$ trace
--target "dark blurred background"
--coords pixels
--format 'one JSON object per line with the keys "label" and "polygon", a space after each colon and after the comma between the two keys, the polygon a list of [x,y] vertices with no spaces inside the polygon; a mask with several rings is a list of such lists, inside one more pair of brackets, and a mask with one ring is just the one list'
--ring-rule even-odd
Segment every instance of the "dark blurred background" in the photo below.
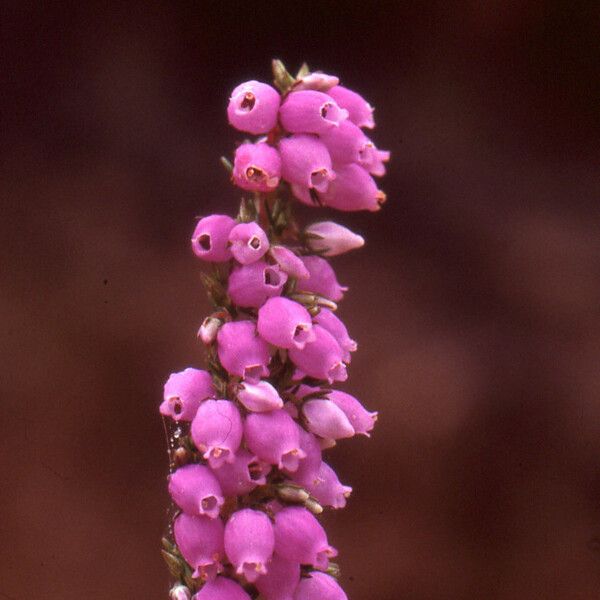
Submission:
{"label": "dark blurred background", "polygon": [[[165,521],[167,456],[157,405],[168,373],[203,362],[195,332],[208,308],[188,242],[196,214],[235,211],[240,196],[217,161],[241,136],[227,126],[224,109],[231,89],[242,80],[270,78],[269,60],[276,55],[296,70],[304,59],[364,94],[376,108],[375,140],[394,154],[382,186],[390,198],[381,212],[333,215],[369,240],[365,249],[334,261],[341,281],[351,287],[339,312],[360,344],[345,388],[381,414],[374,436],[341,443],[328,458],[355,491],[347,509],[326,517],[331,540],[340,550],[344,585],[353,600],[597,599],[600,582],[600,144],[598,4],[518,2],[236,3],[226,2],[28,3],[2,3],[1,219],[2,357],[0,536],[0,599],[166,598],[168,579],[158,548]],[[298,211],[303,222],[333,216],[306,208]]]}

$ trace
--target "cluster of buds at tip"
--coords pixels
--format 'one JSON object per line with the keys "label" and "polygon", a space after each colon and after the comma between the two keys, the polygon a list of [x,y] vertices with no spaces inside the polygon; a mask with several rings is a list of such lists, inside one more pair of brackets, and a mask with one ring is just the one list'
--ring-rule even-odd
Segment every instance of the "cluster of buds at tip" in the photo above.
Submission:
{"label": "cluster of buds at tip", "polygon": [[329,206],[344,210],[378,210],[383,197],[372,177],[382,175],[389,153],[378,150],[362,130],[374,126],[373,109],[360,95],[340,85],[337,76],[309,72],[305,64],[295,78],[277,60],[273,63],[275,86],[251,80],[233,89],[227,110],[229,122],[238,130],[261,137],[240,144],[230,165],[233,183],[254,195],[243,200],[237,219],[220,213],[199,218],[191,238],[192,253],[211,267],[202,277],[215,310],[202,321],[197,335],[207,353],[207,370],[188,368],[169,376],[160,408],[169,432],[171,464],[168,487],[173,509],[168,535],[163,540],[163,554],[175,581],[169,593],[170,600],[266,600],[343,600],[347,597],[337,581],[339,567],[330,560],[337,555],[317,517],[325,510],[343,508],[352,490],[323,459],[323,451],[354,435],[369,436],[377,417],[349,393],[332,388],[347,379],[351,356],[358,348],[336,311],[348,288],[340,284],[328,258],[362,247],[365,239],[333,221],[320,221],[301,229],[291,217],[290,205],[293,197],[312,206]]}

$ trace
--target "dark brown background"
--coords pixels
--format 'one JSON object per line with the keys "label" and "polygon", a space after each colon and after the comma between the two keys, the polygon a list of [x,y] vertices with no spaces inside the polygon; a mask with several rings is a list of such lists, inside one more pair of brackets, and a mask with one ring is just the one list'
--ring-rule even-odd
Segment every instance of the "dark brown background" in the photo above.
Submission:
{"label": "dark brown background", "polygon": [[[224,110],[232,86],[249,78],[268,79],[270,57],[279,56],[296,69],[303,59],[362,92],[377,107],[375,139],[394,156],[383,185],[390,198],[382,213],[334,215],[368,238],[366,249],[335,261],[340,280],[352,288],[340,310],[359,346],[346,387],[381,415],[374,437],[341,443],[329,458],[356,492],[347,509],[327,517],[332,542],[340,548],[345,587],[353,599],[596,599],[600,578],[600,393],[599,80],[599,12],[574,3],[486,2],[446,3],[245,2],[55,3],[2,3],[2,137],[1,288],[2,339],[0,599],[166,598],[168,579],[157,548],[164,523],[166,456],[158,405],[163,381],[170,372],[202,361],[194,333],[207,309],[188,241],[196,214],[234,211],[239,198],[217,161],[240,137],[227,126]],[[324,214],[304,209],[302,219],[323,218]]]}

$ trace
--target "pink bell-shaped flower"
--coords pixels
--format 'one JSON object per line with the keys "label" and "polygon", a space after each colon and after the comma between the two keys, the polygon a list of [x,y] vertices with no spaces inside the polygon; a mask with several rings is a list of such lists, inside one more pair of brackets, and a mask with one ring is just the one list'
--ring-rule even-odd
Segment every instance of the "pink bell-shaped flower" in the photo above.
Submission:
{"label": "pink bell-shaped flower", "polygon": [[336,178],[329,186],[326,192],[319,194],[319,200],[323,205],[345,211],[358,211],[363,210],[378,211],[386,199],[385,193],[378,189],[376,183],[366,170],[357,164],[352,163],[336,167]]}
{"label": "pink bell-shaped flower", "polygon": [[269,241],[263,229],[255,222],[237,224],[231,231],[229,235],[229,239],[231,251],[235,259],[240,263],[244,265],[250,264],[262,258],[269,248]]}
{"label": "pink bell-shaped flower", "polygon": [[217,469],[225,462],[230,463],[234,461],[235,455],[241,443],[243,428],[241,417],[238,409],[233,402],[226,400],[207,400],[201,404],[191,425],[191,435],[195,445],[213,469]]}
{"label": "pink bell-shaped flower", "polygon": [[204,579],[214,579],[218,573],[222,571],[222,566],[221,562],[224,556],[224,525],[221,519],[212,519],[206,516],[189,515],[182,512],[175,520],[173,527],[176,544],[183,557],[194,570],[193,577]]}
{"label": "pink bell-shaped flower", "polygon": [[298,279],[305,279],[309,277],[309,273],[301,259],[293,252],[284,246],[271,246],[269,254],[278,265],[282,271],[291,277]]}
{"label": "pink bell-shaped flower", "polygon": [[268,365],[270,360],[269,348],[267,343],[257,334],[255,324],[251,321],[245,320],[226,323],[220,328],[217,338],[217,347],[219,359],[222,365],[230,374],[238,376],[250,382],[256,382],[262,377],[269,375]]}
{"label": "pink bell-shaped flower", "polygon": [[201,402],[207,398],[214,397],[215,392],[210,374],[206,371],[187,367],[184,371],[171,374],[164,387],[164,399],[160,406],[160,413],[165,416],[169,416],[176,421],[192,421]]}
{"label": "pink bell-shaped flower", "polygon": [[189,464],[178,469],[170,476],[168,488],[172,499],[185,513],[192,515],[203,515],[213,518],[218,518],[220,508],[223,504],[224,500],[218,480],[208,467],[198,464]]}
{"label": "pink bell-shaped flower", "polygon": [[288,475],[292,476],[295,481],[300,482],[313,481],[317,478],[322,460],[322,453],[320,445],[315,435],[305,430],[304,428],[297,424],[300,443],[300,449],[305,453],[305,457],[301,460],[297,469],[293,472],[285,470]]}
{"label": "pink bell-shaped flower", "polygon": [[270,472],[271,468],[269,464],[259,460],[256,456],[244,449],[240,449],[236,454],[233,463],[224,463],[217,469],[213,471],[220,484],[222,491],[225,496],[240,496],[248,493],[258,486],[266,484],[266,475]]}
{"label": "pink bell-shaped flower", "polygon": [[337,550],[329,545],[325,531],[313,514],[304,507],[285,507],[275,515],[274,531],[275,535],[275,552],[288,560],[304,564],[308,564],[320,569],[327,569],[330,558],[337,556]]}
{"label": "pink bell-shaped flower", "polygon": [[307,343],[315,340],[315,335],[312,329],[312,319],[305,307],[294,301],[284,297],[275,297],[268,299],[258,312],[257,330],[263,339],[272,344],[281,348],[304,348]]}
{"label": "pink bell-shaped flower", "polygon": [[338,85],[329,89],[328,93],[337,103],[341,107],[347,111],[349,120],[359,127],[373,128],[375,124],[373,116],[374,108],[357,93],[345,87]]}
{"label": "pink bell-shaped flower", "polygon": [[329,186],[329,182],[335,178],[329,153],[326,147],[317,136],[305,134],[295,134],[281,140],[279,144],[282,164],[282,175],[285,180],[303,187],[315,189],[320,192],[325,192]]}
{"label": "pink bell-shaped flower", "polygon": [[323,438],[335,440],[354,436],[355,432],[350,422],[344,412],[335,404],[329,400],[319,399],[311,399],[304,403],[302,407],[302,411],[307,423],[307,428],[313,433]]}
{"label": "pink bell-shaped flower", "polygon": [[234,183],[241,188],[250,191],[268,192],[272,191],[278,186],[281,175],[281,159],[278,150],[265,142],[259,142],[255,144],[247,143],[241,145],[236,149],[232,176]]}
{"label": "pink bell-shaped flower", "polygon": [[315,340],[309,343],[302,349],[293,348],[289,349],[289,357],[301,373],[317,379],[325,380],[331,383],[335,381],[345,381],[347,377],[346,367],[343,361],[343,352],[336,340],[326,329],[318,325],[314,325]]}
{"label": "pink bell-shaped flower", "polygon": [[232,514],[225,527],[224,542],[226,554],[235,568],[238,575],[244,575],[248,581],[253,582],[260,576],[267,573],[267,565],[273,554],[275,539],[272,525],[268,516],[263,512],[250,509],[243,509]]}
{"label": "pink bell-shaped flower", "polygon": [[339,255],[354,249],[361,248],[364,244],[364,238],[354,233],[347,228],[331,221],[326,221],[313,224],[306,228],[305,233],[308,234],[307,239],[307,243],[310,249],[329,257]]}
{"label": "pink bell-shaped flower", "polygon": [[239,402],[248,410],[254,412],[267,412],[282,408],[283,401],[276,389],[268,381],[260,381],[256,383],[241,382],[236,395]]}
{"label": "pink bell-shaped flower", "polygon": [[311,90],[291,92],[281,106],[279,112],[279,120],[284,129],[291,133],[310,133],[319,134],[331,127],[335,127],[342,121],[348,117],[348,112],[340,107],[330,96],[322,92]]}
{"label": "pink bell-shaped flower", "polygon": [[290,561],[276,554],[274,554],[271,562],[268,567],[268,572],[260,577],[255,581],[255,585],[264,600],[293,600],[293,594],[297,587],[300,580],[300,566],[298,562]]}
{"label": "pink bell-shaped flower", "polygon": [[324,573],[318,571],[314,571],[310,573],[309,577],[301,579],[292,600],[348,600],[347,596],[334,578]]}
{"label": "pink bell-shaped flower", "polygon": [[262,259],[253,263],[235,268],[230,274],[228,286],[228,293],[232,301],[238,306],[259,308],[268,298],[280,295],[287,280],[287,275],[276,265],[270,265]]}
{"label": "pink bell-shaped flower", "polygon": [[281,409],[266,413],[250,413],[246,418],[244,426],[244,439],[249,450],[262,460],[292,472],[297,470],[300,460],[306,456],[300,445],[299,434],[297,424],[285,410]]}
{"label": "pink bell-shaped flower", "polygon": [[219,575],[215,580],[209,581],[193,596],[192,600],[251,600],[251,598],[240,585],[240,584],[228,578]]}
{"label": "pink bell-shaped flower", "polygon": [[345,413],[357,434],[361,434],[369,437],[372,430],[377,419],[378,413],[369,411],[353,396],[342,391],[336,390],[327,392],[327,397]]}
{"label": "pink bell-shaped flower", "polygon": [[345,291],[349,289],[339,284],[333,269],[326,259],[317,256],[310,255],[301,258],[310,275],[309,278],[298,282],[297,290],[312,292],[336,302],[342,299]]}
{"label": "pink bell-shaped flower", "polygon": [[232,218],[226,215],[221,215],[215,214],[203,218],[199,220],[193,233],[191,241],[193,253],[203,260],[211,262],[225,262],[231,259],[231,254],[228,244],[228,239],[231,229],[236,225],[236,221]]}
{"label": "pink bell-shaped flower", "polygon": [[229,123],[238,130],[257,135],[267,133],[276,126],[280,100],[280,95],[274,88],[267,84],[252,80],[239,85],[232,92],[227,111]]}
{"label": "pink bell-shaped flower", "polygon": [[347,499],[352,491],[351,487],[341,484],[334,470],[327,463],[322,462],[316,474],[311,477],[299,477],[298,474],[294,474],[293,481],[304,487],[322,506],[328,506],[337,509],[345,507]]}
{"label": "pink bell-shaped flower", "polygon": [[347,329],[342,321],[329,309],[322,308],[319,313],[314,319],[315,323],[321,326],[331,333],[340,346],[343,352],[343,360],[348,363],[350,360],[350,353],[356,351],[357,347],[357,342],[350,338]]}

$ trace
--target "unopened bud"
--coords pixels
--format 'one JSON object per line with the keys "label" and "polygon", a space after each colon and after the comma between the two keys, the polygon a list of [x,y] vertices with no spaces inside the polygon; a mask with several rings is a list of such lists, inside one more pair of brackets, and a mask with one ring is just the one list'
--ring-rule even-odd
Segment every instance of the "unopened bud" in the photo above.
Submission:
{"label": "unopened bud", "polygon": [[310,496],[304,489],[299,486],[288,484],[282,484],[276,488],[277,493],[280,498],[285,501],[289,502],[300,503],[304,503],[309,500]]}
{"label": "unopened bud", "polygon": [[180,467],[188,463],[191,458],[191,454],[187,448],[183,447],[178,447],[173,453],[173,461],[176,467]]}
{"label": "unopened bud", "polygon": [[314,499],[310,497],[304,502],[304,506],[311,512],[316,515],[320,515],[323,511],[323,507]]}
{"label": "unopened bud", "polygon": [[336,579],[340,577],[341,575],[341,570],[339,564],[333,562],[329,562],[328,568],[325,572],[332,577],[336,578]]}
{"label": "unopened bud", "polygon": [[363,246],[364,244],[364,238],[354,233],[345,227],[330,221],[326,221],[312,224],[305,230],[307,243],[311,250],[321,252],[325,256],[335,256]]}
{"label": "unopened bud", "polygon": [[177,584],[170,590],[170,594],[169,596],[170,600],[191,600],[191,593],[189,589],[185,586]]}
{"label": "unopened bud", "polygon": [[333,311],[337,310],[338,307],[336,303],[328,299],[318,295],[304,292],[305,293],[297,293],[290,296],[290,298],[308,307],[317,306],[327,308]]}

